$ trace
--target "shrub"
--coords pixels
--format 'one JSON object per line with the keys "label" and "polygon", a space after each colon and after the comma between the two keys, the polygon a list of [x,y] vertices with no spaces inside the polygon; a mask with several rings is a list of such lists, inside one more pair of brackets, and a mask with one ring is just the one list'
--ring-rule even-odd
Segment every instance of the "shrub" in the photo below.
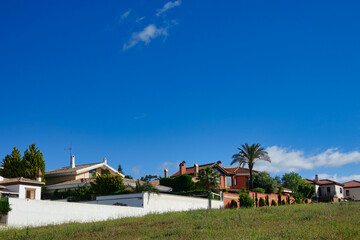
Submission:
{"label": "shrub", "polygon": [[261,193],[265,193],[265,190],[263,188],[259,187],[256,188],[255,189],[254,187],[253,192]]}
{"label": "shrub", "polygon": [[259,207],[261,207],[266,206],[266,202],[264,198],[262,197],[260,197],[259,202]]}
{"label": "shrub", "polygon": [[267,194],[266,198],[265,196],[266,206],[270,206],[269,200],[269,196]]}
{"label": "shrub", "polygon": [[234,199],[233,198],[230,204],[230,208],[233,208],[231,209],[236,208],[238,207],[238,204],[236,200]]}
{"label": "shrub", "polygon": [[281,194],[279,192],[278,197],[278,204],[281,205],[282,203],[281,198]]}
{"label": "shrub", "polygon": [[271,206],[277,206],[277,202],[273,199],[271,202]]}
{"label": "shrub", "polygon": [[239,195],[240,208],[241,207],[243,207],[247,208],[254,207],[254,200],[250,197],[248,193],[242,192]]}
{"label": "shrub", "polygon": [[91,182],[91,188],[94,193],[98,195],[103,195],[114,194],[114,193],[125,189],[124,184],[121,176],[117,175],[105,174],[102,175],[98,175],[96,178],[95,183]]}
{"label": "shrub", "polygon": [[2,216],[7,215],[10,210],[11,212],[11,208],[7,198],[4,198],[0,199],[0,220]]}
{"label": "shrub", "polygon": [[308,199],[305,199],[304,203],[305,202],[307,205],[308,203]]}
{"label": "shrub", "polygon": [[174,178],[160,178],[160,185],[162,185],[170,187],[173,189],[173,192],[177,192],[186,191],[192,190],[194,187],[194,183],[191,176],[184,174],[185,175],[178,176]]}
{"label": "shrub", "polygon": [[91,188],[89,187],[79,187],[75,189],[73,193],[72,191],[72,196],[71,201],[77,202],[78,201],[87,201],[92,200],[92,196],[93,192]]}
{"label": "shrub", "polygon": [[281,205],[286,205],[286,202],[284,198],[281,202]]}

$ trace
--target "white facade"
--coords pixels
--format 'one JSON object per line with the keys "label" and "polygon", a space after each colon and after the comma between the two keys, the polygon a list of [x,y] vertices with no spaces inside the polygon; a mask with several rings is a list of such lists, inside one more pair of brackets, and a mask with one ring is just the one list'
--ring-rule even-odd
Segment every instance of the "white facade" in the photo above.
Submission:
{"label": "white facade", "polygon": [[6,186],[7,188],[8,189],[12,191],[20,193],[19,194],[19,198],[22,199],[26,199],[26,189],[34,189],[35,191],[35,200],[41,200],[41,186],[36,186],[28,185],[21,183],[14,185],[10,185]]}
{"label": "white facade", "polygon": [[339,198],[340,199],[344,198],[344,190],[342,186],[334,184],[329,184],[327,185],[315,185],[315,187],[316,193],[318,197],[325,196],[335,196]]}

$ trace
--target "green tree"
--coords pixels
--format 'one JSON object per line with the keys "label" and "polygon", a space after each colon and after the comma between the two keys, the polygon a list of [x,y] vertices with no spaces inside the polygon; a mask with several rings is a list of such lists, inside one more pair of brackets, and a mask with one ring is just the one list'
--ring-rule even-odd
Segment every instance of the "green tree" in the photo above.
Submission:
{"label": "green tree", "polygon": [[[277,182],[266,172],[258,172],[260,173],[255,173],[253,177],[253,187],[256,188],[261,188],[265,190],[265,192],[270,194],[271,193],[275,192],[277,188]],[[249,180],[248,179],[250,185],[250,178]]]}
{"label": "green tree", "polygon": [[145,175],[145,177],[141,177],[140,180],[140,181],[149,182],[153,179],[155,179],[159,177],[157,175],[153,175],[149,174],[151,175]]}
{"label": "green tree", "polygon": [[118,172],[123,174],[123,170],[121,164],[119,164],[118,167]]}
{"label": "green tree", "polygon": [[23,176],[23,167],[22,160],[20,152],[20,150],[15,147],[14,147],[12,151],[11,155],[6,155],[2,163],[3,169],[1,172],[2,176],[6,178],[10,178],[19,177]]}
{"label": "green tree", "polygon": [[91,187],[94,193],[98,195],[106,195],[113,194],[116,192],[124,190],[124,184],[121,176],[117,175],[105,174],[101,175],[96,176],[95,183],[91,182]]}
{"label": "green tree", "polygon": [[241,148],[238,148],[239,152],[240,153],[235,154],[232,156],[233,160],[230,165],[232,165],[236,163],[241,167],[245,167],[243,166],[247,165],[250,171],[250,183],[249,188],[251,192],[253,188],[253,173],[252,173],[254,165],[255,165],[256,161],[261,160],[271,162],[270,157],[269,157],[267,152],[262,148],[260,144],[252,144],[250,147],[247,142],[241,146]]}
{"label": "green tree", "polygon": [[138,179],[136,182],[136,185],[134,189],[133,187],[134,192],[139,193],[144,192],[157,193],[158,195],[159,191],[155,186],[148,182],[146,182],[143,184],[142,185]]}
{"label": "green tree", "polygon": [[208,191],[209,191],[212,189],[218,188],[220,181],[220,176],[214,170],[209,167],[202,169],[199,172],[197,179],[198,180],[197,184],[198,186],[203,188]]}
{"label": "green tree", "polygon": [[302,178],[299,174],[294,172],[289,172],[291,173],[285,173],[282,177],[282,179],[283,187],[288,188],[294,191],[295,192],[297,192],[298,186],[302,183],[303,179]]}
{"label": "green tree", "polygon": [[24,171],[23,173],[23,177],[35,180],[37,175],[38,170],[39,168],[44,175],[45,171],[45,162],[43,158],[43,154],[40,151],[36,146],[34,142],[33,144],[29,145],[29,149],[25,150],[23,158],[23,167]]}
{"label": "green tree", "polygon": [[129,179],[133,179],[134,178],[130,175],[125,175],[125,178]]}

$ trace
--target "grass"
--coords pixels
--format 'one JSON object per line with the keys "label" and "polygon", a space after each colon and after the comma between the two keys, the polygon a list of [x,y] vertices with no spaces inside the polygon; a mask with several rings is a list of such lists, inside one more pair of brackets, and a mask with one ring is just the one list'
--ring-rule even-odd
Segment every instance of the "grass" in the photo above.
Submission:
{"label": "grass", "polygon": [[107,239],[224,239],[360,239],[360,203],[352,202],[350,203],[337,203],[300,205],[273,207],[266,207],[254,209],[197,210],[197,211],[171,213],[163,214],[153,214],[138,218],[129,218],[90,223],[72,223],[60,225],[34,228],[0,230],[0,239]]}

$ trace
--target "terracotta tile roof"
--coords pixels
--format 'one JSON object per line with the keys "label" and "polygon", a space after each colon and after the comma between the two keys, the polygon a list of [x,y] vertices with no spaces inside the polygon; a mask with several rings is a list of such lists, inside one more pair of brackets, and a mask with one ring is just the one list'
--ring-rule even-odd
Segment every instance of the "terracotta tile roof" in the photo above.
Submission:
{"label": "terracotta tile roof", "polygon": [[344,188],[354,188],[359,187],[360,189],[360,182],[355,180],[351,180],[353,181],[345,182],[344,184]]}
{"label": "terracotta tile roof", "polygon": [[0,185],[1,185],[5,186],[10,184],[13,183],[26,183],[24,184],[28,183],[42,185],[46,184],[44,182],[40,182],[36,180],[29,179],[27,178],[20,177],[18,178],[4,178],[1,182],[0,180]]}
{"label": "terracotta tile roof", "polygon": [[344,184],[334,181],[327,179],[318,180],[317,183],[315,180],[305,179],[308,183],[320,185],[329,185],[334,184],[338,185],[343,186]]}
{"label": "terracotta tile roof", "polygon": [[62,173],[71,173],[76,171],[79,170],[96,165],[101,163],[103,162],[99,162],[97,163],[88,164],[78,165],[74,167],[76,168],[71,168],[70,166],[57,169],[49,171],[46,172],[45,175],[55,174]]}
{"label": "terracotta tile roof", "polygon": [[[250,170],[248,168],[236,167],[223,167],[223,168],[227,173],[232,174],[239,174],[250,173]],[[258,173],[259,172],[255,170],[251,171],[254,173]]]}
{"label": "terracotta tile roof", "polygon": [[[186,170],[184,174],[190,175],[194,175],[194,166],[186,168]],[[199,165],[199,170],[202,169],[209,167],[211,167],[215,165],[217,163],[208,163],[210,164]],[[180,175],[180,171],[177,172],[170,176],[173,177],[178,176]]]}

